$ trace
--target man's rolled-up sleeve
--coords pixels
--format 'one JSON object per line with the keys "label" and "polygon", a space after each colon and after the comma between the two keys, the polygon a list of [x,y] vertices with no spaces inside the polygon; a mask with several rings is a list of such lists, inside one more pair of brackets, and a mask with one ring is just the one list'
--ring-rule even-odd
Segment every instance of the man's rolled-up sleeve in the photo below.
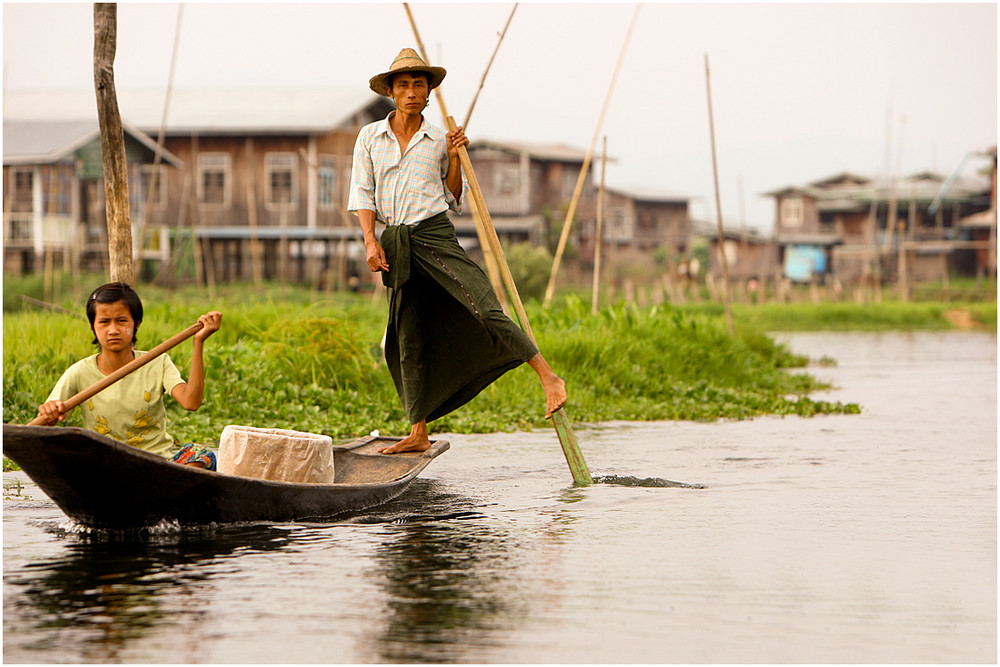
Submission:
{"label": "man's rolled-up sleeve", "polygon": [[[449,161],[448,156],[446,151],[441,172],[441,179],[446,202],[448,204],[449,210],[457,214],[461,214],[462,206],[460,202],[455,198],[447,183],[447,176]],[[462,177],[462,200],[466,199],[469,191],[469,184],[464,168],[461,169]]]}

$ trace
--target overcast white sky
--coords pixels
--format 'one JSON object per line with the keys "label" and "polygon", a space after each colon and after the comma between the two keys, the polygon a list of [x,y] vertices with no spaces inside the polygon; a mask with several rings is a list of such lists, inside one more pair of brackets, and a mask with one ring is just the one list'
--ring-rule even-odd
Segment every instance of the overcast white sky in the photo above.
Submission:
{"label": "overcast white sky", "polygon": [[[769,228],[774,216],[773,203],[761,193],[792,184],[805,184],[846,170],[871,176],[931,169],[948,175],[968,152],[985,150],[997,143],[997,7],[995,3],[947,4],[643,3],[600,133],[608,137],[608,186],[650,188],[691,197],[693,216],[716,221],[708,120],[704,57],[708,55],[725,226]],[[417,45],[401,3],[195,3],[184,4],[174,86],[178,88],[244,86],[366,86],[369,77],[386,69],[402,47]],[[590,145],[634,9],[634,3],[520,3],[468,123],[469,137],[563,143],[585,149]],[[4,89],[92,88],[92,4],[3,4]],[[442,91],[450,114],[463,121],[513,3],[410,3],[430,60],[449,69]],[[117,89],[166,87],[178,16],[177,3],[119,3],[115,74]],[[433,103],[427,118],[441,125],[440,109]],[[973,159],[964,173],[972,173],[987,160]]]}

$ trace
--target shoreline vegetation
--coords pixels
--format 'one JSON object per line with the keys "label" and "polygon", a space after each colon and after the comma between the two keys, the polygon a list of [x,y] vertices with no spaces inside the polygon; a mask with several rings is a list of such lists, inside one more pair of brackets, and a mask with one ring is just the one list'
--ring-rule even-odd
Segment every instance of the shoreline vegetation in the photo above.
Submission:
{"label": "shoreline vegetation", "polygon": [[[828,359],[811,360],[773,341],[765,331],[996,329],[996,303],[841,303],[733,304],[735,334],[728,334],[723,304],[709,302],[641,307],[618,302],[591,314],[590,301],[568,292],[548,309],[531,300],[525,306],[540,348],[570,388],[569,415],[574,425],[608,421],[748,419],[768,415],[858,414],[862,405],[814,400],[810,394],[828,387],[808,373],[807,365],[836,363]],[[204,406],[190,414],[168,399],[169,430],[178,443],[193,442],[215,446],[225,424],[238,424],[325,433],[336,439],[348,439],[373,431],[404,434],[410,429],[378,348],[386,317],[386,300],[367,293],[327,293],[290,285],[229,284],[217,286],[215,300],[203,289],[185,287],[170,291],[151,285],[138,286],[146,312],[139,333],[139,349],[149,349],[192,323],[208,307],[224,312],[222,328],[205,345],[207,383]],[[28,423],[62,372],[77,360],[95,352],[82,303],[75,303],[69,287],[55,303],[68,312],[45,310],[20,299],[20,294],[42,300],[38,279],[4,277],[3,397],[5,423]],[[429,425],[432,433],[506,432],[550,427],[543,417],[544,396],[528,366],[510,372],[461,409]],[[188,368],[191,344],[182,344],[169,353],[180,370]],[[83,425],[78,410],[65,425]]]}

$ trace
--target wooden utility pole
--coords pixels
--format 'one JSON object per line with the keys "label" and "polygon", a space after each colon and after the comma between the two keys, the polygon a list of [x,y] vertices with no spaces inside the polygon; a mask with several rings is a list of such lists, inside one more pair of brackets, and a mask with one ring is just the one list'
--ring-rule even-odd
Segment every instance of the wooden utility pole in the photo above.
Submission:
{"label": "wooden utility pole", "polygon": [[116,49],[117,27],[117,5],[113,3],[94,3],[94,76],[101,141],[105,192],[105,201],[110,263],[110,281],[134,285],[132,242],[127,175],[127,164],[122,123],[116,96],[113,68]]}

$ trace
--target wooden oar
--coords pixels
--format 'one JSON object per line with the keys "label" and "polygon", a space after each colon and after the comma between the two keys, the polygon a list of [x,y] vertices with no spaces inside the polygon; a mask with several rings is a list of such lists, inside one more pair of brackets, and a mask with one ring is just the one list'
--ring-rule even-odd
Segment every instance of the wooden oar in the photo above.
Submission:
{"label": "wooden oar", "polygon": [[[81,391],[64,402],[65,414],[69,413],[76,407],[106,388],[123,378],[198,332],[204,326],[200,321],[189,327],[153,348],[102,379],[88,388]],[[27,424],[32,426],[45,425],[46,423],[41,417],[37,417]]]}
{"label": "wooden oar", "polygon": [[[485,232],[495,257],[512,306],[521,326],[532,341],[537,345],[526,314],[490,216],[479,184],[465,146],[459,148],[459,156],[469,184],[470,194],[480,214]],[[576,486],[591,485],[593,481],[563,407],[552,414],[552,420]],[[448,116],[446,120],[449,131],[455,130],[457,125],[453,117]]]}

